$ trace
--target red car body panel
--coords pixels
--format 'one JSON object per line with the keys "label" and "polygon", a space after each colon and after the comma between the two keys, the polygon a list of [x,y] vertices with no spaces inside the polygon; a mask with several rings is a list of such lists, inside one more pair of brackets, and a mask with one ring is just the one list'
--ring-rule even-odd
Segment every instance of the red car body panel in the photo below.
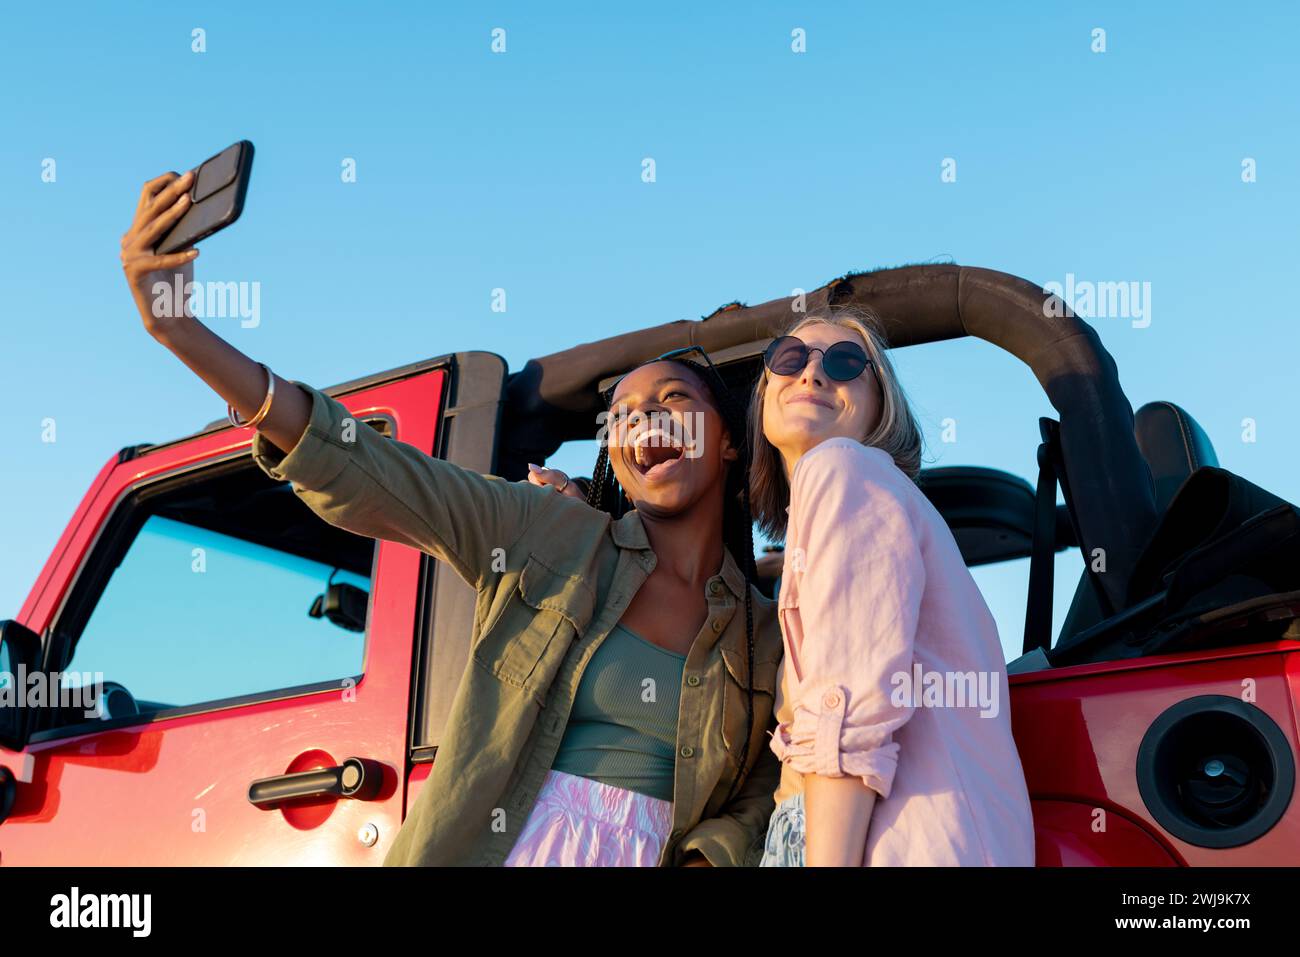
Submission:
{"label": "red car body panel", "polygon": [[[33,743],[20,755],[0,748],[0,762],[19,777],[14,809],[0,827],[0,864],[26,865],[379,864],[404,815],[411,667],[420,552],[405,545],[380,541],[372,577],[372,600],[362,676],[348,695],[335,689],[151,721],[137,726]],[[224,430],[160,448],[125,463],[109,462],[87,494],[23,608],[21,621],[38,634],[50,623],[112,509],[137,484],[183,467],[219,459],[248,448],[252,433]],[[386,767],[381,795],[370,801],[331,800],[286,809],[260,810],[248,802],[248,786],[255,779],[339,764],[352,755],[376,760]],[[339,399],[358,417],[376,412],[393,418],[399,438],[431,453],[434,449],[445,372],[437,371],[363,390]],[[371,847],[357,839],[365,824],[377,828],[379,840]],[[233,620],[238,624],[239,596],[232,595]]]}
{"label": "red car body panel", "polygon": [[1282,730],[1295,754],[1298,739],[1295,705],[1300,667],[1294,643],[1275,642],[1074,666],[1010,676],[1013,729],[1034,808],[1038,864],[1096,864],[1146,866],[1165,864],[1233,866],[1294,865],[1300,855],[1300,803],[1293,801],[1273,828],[1249,844],[1234,848],[1212,849],[1190,845],[1168,834],[1153,819],[1139,793],[1136,770],[1138,749],[1144,733],[1161,713],[1178,702],[1197,695],[1224,695],[1240,699],[1246,689]]}

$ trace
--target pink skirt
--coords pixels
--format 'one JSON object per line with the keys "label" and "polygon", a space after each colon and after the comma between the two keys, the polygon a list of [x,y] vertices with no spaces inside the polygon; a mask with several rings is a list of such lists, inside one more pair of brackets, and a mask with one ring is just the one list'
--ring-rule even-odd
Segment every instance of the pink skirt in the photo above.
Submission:
{"label": "pink skirt", "polygon": [[550,770],[522,832],[506,861],[504,866],[656,866],[672,826],[672,802],[666,801],[565,773]]}

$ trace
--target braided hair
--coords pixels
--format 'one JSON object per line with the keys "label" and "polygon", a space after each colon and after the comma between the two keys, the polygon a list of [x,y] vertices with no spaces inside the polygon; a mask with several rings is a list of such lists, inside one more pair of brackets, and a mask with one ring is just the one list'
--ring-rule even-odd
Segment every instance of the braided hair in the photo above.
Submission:
{"label": "braided hair", "polygon": [[[748,686],[746,707],[747,723],[739,763],[739,770],[723,802],[724,806],[731,801],[746,776],[754,718],[754,663],[755,651],[753,629],[752,585],[756,578],[753,541],[753,522],[750,504],[749,472],[750,456],[746,412],[713,367],[679,357],[668,359],[656,359],[642,364],[662,361],[675,363],[692,371],[708,390],[730,436],[738,457],[727,470],[724,488],[723,517],[723,544],[739,564],[745,580],[744,597]],[[608,512],[617,520],[631,505],[617,481],[610,464],[607,443],[602,441],[593,471],[587,498],[589,506]],[[607,408],[611,405],[614,387],[610,388],[603,397]]]}

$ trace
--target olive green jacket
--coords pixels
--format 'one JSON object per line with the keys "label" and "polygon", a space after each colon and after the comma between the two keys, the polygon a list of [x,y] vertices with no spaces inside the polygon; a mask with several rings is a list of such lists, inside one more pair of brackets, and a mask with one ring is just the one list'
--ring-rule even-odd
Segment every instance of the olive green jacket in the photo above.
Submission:
{"label": "olive green jacket", "polygon": [[[296,494],[324,520],[357,534],[408,544],[447,563],[478,591],[470,662],[463,674],[431,772],[385,859],[385,865],[501,865],[513,847],[557,752],[584,668],[657,563],[637,512],[617,519],[548,488],[482,475],[436,458],[352,419],[344,405],[311,386],[295,381],[311,398],[310,422],[294,449],[285,454],[259,433],[253,441],[253,458],[269,477],[292,482]],[[768,745],[782,642],[775,605],[753,592],[755,723],[747,728],[744,576],[729,553],[706,589],[709,614],[686,659],[680,696],[672,829],[659,863],[674,866],[695,850],[715,866],[757,863],[781,769]],[[746,732],[750,740],[746,783],[725,806]]]}

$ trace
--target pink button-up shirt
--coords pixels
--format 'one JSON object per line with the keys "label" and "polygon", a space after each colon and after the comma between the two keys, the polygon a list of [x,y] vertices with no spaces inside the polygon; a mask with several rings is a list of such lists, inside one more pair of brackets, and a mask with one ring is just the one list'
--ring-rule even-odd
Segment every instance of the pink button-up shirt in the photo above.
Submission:
{"label": "pink button-up shirt", "polygon": [[802,791],[802,775],[856,776],[877,793],[864,854],[865,865],[1033,865],[1033,822],[1023,771],[1012,735],[1007,678],[995,622],[941,515],[885,451],[840,437],[826,441],[803,455],[794,469],[779,610],[785,648],[776,703],[778,726],[770,744],[784,766],[777,802]]}

